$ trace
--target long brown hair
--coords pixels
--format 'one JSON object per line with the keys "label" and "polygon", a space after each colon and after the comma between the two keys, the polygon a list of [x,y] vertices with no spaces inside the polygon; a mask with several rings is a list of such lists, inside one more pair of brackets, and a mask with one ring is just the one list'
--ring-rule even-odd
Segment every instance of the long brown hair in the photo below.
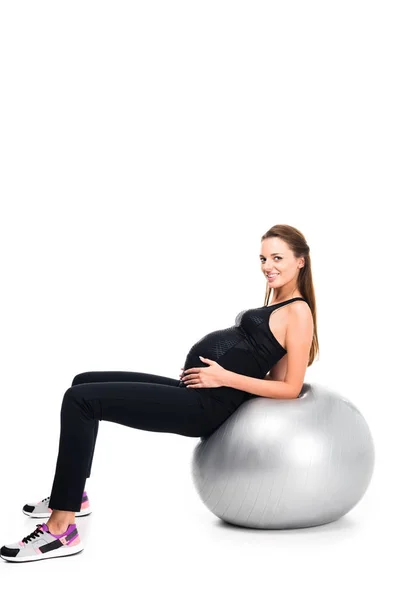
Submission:
{"label": "long brown hair", "polygon": [[[313,338],[310,350],[308,366],[311,365],[319,352],[319,347],[317,331],[317,314],[314,288],[312,276],[310,249],[303,234],[297,228],[284,224],[278,224],[270,228],[262,237],[261,242],[267,238],[276,237],[280,238],[290,247],[296,258],[304,257],[304,266],[299,270],[298,281],[298,287],[301,294],[307,302],[311,310],[314,324],[314,329]],[[272,289],[269,285],[267,280],[266,292],[263,306],[267,306],[272,293]]]}

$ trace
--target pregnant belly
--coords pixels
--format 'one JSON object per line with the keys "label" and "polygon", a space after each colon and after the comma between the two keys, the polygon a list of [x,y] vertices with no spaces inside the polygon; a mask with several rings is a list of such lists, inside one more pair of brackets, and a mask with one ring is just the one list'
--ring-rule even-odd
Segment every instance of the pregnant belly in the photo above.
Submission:
{"label": "pregnant belly", "polygon": [[[195,355],[191,352],[187,355],[184,366],[184,370],[200,367],[201,368],[208,368],[207,364],[202,362],[198,355],[217,361],[220,366],[226,369],[237,373],[255,377],[259,377],[259,365],[253,360],[255,359],[238,344],[228,352],[217,359],[212,356],[209,348],[203,348]],[[249,393],[232,387],[224,386],[207,388],[205,387],[197,388],[188,388],[209,396],[219,403],[230,406],[233,409],[237,408],[242,402],[251,397]],[[179,387],[186,387],[185,382],[179,381]]]}

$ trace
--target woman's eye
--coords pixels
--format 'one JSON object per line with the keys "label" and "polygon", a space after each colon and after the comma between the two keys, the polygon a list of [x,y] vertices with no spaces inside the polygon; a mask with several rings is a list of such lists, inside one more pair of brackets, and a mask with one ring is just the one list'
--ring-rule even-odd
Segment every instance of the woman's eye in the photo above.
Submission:
{"label": "woman's eye", "polygon": [[[282,257],[280,257],[276,256],[276,257],[273,258],[282,259]],[[259,259],[262,261],[263,261],[266,259],[264,258]]]}

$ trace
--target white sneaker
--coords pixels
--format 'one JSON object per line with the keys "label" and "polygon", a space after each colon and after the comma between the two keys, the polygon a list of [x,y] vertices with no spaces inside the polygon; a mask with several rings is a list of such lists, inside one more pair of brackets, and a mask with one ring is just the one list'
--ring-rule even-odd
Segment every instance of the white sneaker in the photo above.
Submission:
{"label": "white sneaker", "polygon": [[[49,505],[50,496],[46,498],[35,503],[29,503],[23,506],[22,512],[26,515],[33,518],[43,518],[50,517],[52,510]],[[89,515],[92,511],[91,510],[87,493],[84,490],[82,498],[82,502],[80,511],[74,513],[76,517],[80,517]]]}

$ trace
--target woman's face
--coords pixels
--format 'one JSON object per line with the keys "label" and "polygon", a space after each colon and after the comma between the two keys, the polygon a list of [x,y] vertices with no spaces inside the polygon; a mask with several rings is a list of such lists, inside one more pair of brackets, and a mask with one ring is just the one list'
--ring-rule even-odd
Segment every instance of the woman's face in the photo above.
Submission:
{"label": "woman's face", "polygon": [[263,273],[267,279],[270,287],[275,289],[290,283],[297,285],[297,280],[299,268],[304,266],[304,258],[297,259],[287,244],[281,239],[277,237],[271,237],[262,241],[260,257],[261,267]]}

